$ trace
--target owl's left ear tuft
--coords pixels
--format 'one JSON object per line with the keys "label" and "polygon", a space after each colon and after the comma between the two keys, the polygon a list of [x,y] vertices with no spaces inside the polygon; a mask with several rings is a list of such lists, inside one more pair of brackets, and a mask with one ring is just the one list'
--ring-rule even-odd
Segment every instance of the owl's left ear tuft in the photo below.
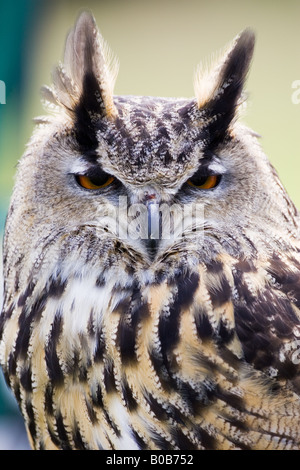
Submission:
{"label": "owl's left ear tuft", "polygon": [[113,99],[113,89],[117,73],[118,65],[111,55],[107,46],[99,32],[94,18],[91,13],[84,11],[79,17],[74,27],[69,33],[66,41],[63,65],[59,64],[55,69],[53,73],[53,89],[44,88],[44,97],[46,100],[61,106],[76,120],[80,114],[81,119],[89,118],[94,115],[112,117],[116,115],[116,111]]}
{"label": "owl's left ear tuft", "polygon": [[212,140],[217,141],[223,137],[236,114],[237,108],[241,101],[243,89],[249,68],[253,54],[255,42],[255,36],[252,30],[246,28],[240,35],[236,37],[228,51],[214,68],[208,72],[204,73],[199,70],[195,79],[195,93],[199,109],[204,111],[207,120],[209,124],[209,131]]}

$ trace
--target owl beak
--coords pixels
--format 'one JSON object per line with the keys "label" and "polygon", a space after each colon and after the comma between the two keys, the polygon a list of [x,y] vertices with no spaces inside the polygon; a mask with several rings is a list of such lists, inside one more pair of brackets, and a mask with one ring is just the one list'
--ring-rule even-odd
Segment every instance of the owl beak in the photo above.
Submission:
{"label": "owl beak", "polygon": [[160,237],[160,215],[159,206],[160,205],[155,202],[152,201],[146,204],[147,208],[148,224],[148,240],[158,240]]}
{"label": "owl beak", "polygon": [[160,238],[160,233],[161,219],[160,215],[159,204],[153,201],[146,202],[148,221],[148,237],[146,243],[147,250],[149,254],[152,259],[154,258],[157,252]]}
{"label": "owl beak", "polygon": [[152,259],[154,258],[157,252],[160,238],[161,230],[161,216],[159,204],[157,198],[155,194],[146,194],[144,202],[147,209],[147,238],[145,241],[146,247],[149,254]]}

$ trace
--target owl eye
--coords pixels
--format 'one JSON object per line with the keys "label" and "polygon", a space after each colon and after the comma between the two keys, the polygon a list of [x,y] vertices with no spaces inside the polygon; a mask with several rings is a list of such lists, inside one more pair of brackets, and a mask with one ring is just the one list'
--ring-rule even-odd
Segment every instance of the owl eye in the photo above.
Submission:
{"label": "owl eye", "polygon": [[211,189],[215,187],[219,184],[221,178],[220,175],[210,175],[206,176],[200,175],[195,174],[194,176],[190,178],[187,182],[190,186],[200,189]]}
{"label": "owl eye", "polygon": [[78,184],[82,187],[86,189],[93,190],[104,188],[110,185],[115,179],[114,177],[102,171],[101,171],[96,174],[90,175],[76,175],[75,177]]}

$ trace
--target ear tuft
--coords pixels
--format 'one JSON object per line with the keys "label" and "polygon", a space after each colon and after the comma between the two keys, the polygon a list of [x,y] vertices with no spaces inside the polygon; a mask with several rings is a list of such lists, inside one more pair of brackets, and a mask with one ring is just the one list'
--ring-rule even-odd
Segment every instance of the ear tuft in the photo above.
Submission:
{"label": "ear tuft", "polygon": [[253,54],[255,41],[255,35],[250,29],[246,29],[234,40],[231,46],[223,58],[213,70],[208,73],[202,74],[198,73],[195,80],[195,93],[199,109],[204,111],[209,122],[211,139],[218,140],[223,137],[236,114],[237,107],[238,107]]}
{"label": "ear tuft", "polygon": [[64,63],[55,68],[53,75],[53,83],[52,96],[46,88],[44,91],[44,97],[52,102],[54,97],[57,104],[65,108],[69,114],[73,116],[78,112],[80,108],[83,113],[91,116],[95,113],[102,116],[113,117],[116,115],[116,111],[113,100],[113,89],[117,73],[118,65],[116,61],[112,59],[109,54],[109,50],[98,30],[94,19],[91,13],[87,12],[83,12],[79,17],[74,27],[69,33],[66,41],[64,57]]}

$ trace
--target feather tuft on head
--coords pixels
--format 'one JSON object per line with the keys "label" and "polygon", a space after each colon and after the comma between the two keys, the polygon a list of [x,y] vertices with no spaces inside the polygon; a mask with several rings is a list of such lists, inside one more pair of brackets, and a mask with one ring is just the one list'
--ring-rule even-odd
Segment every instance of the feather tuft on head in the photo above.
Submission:
{"label": "feather tuft on head", "polygon": [[211,130],[214,134],[214,138],[218,140],[223,137],[235,115],[241,100],[243,89],[253,54],[255,39],[254,33],[249,29],[245,29],[233,42],[216,66],[209,71],[199,68],[195,77],[194,86],[198,107],[205,112],[207,119],[215,122]]}
{"label": "feather tuft on head", "polygon": [[95,113],[104,117],[110,118],[116,116],[116,111],[113,99],[113,90],[118,70],[118,62],[112,55],[106,43],[100,34],[93,16],[88,12],[83,12],[79,17],[74,27],[69,33],[66,41],[64,57],[64,61],[57,66],[53,73],[53,88],[44,87],[43,92],[44,99],[48,102],[56,104],[65,108],[69,114],[73,115],[83,110],[91,116]]}

